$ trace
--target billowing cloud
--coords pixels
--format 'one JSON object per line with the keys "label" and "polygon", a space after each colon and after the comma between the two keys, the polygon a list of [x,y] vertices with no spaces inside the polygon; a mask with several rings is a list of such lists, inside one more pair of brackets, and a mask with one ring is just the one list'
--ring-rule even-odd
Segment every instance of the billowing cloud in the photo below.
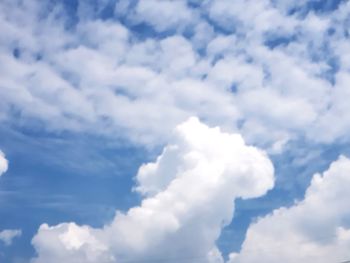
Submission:
{"label": "billowing cloud", "polygon": [[22,231],[18,229],[13,229],[15,230],[9,229],[1,231],[0,232],[0,241],[2,241],[6,246],[10,246],[12,243],[14,238],[19,237],[22,235]]}
{"label": "billowing cloud", "polygon": [[0,150],[0,176],[8,170],[8,161],[5,157],[4,153]]}
{"label": "billowing cloud", "polygon": [[269,215],[260,219],[250,227],[240,253],[231,255],[230,263],[242,263],[265,262],[273,263],[282,262],[290,263],[301,262],[309,263],[314,262],[326,263],[333,262],[343,262],[350,259],[350,213],[349,209],[350,197],[350,160],[342,155],[338,160],[332,163],[329,169],[322,174],[315,174],[307,191],[303,200],[298,202],[293,206],[288,208],[281,208],[274,211]]}
{"label": "billowing cloud", "polygon": [[210,263],[223,262],[221,255],[215,244],[220,235],[222,228],[232,221],[234,210],[234,199],[239,198],[251,198],[263,195],[274,186],[273,166],[264,152],[254,147],[246,145],[240,135],[225,133],[218,128],[209,128],[194,117],[177,126],[171,141],[155,161],[141,166],[136,177],[137,183],[135,190],[141,193],[144,197],[140,205],[132,208],[126,213],[118,212],[113,220],[102,228],[98,229],[87,226],[79,226],[74,223],[64,223],[54,226],[42,225],[32,242],[38,254],[36,258],[32,259],[32,263],[57,262],[94,262],[99,263],[108,262],[168,260],[195,259]]}

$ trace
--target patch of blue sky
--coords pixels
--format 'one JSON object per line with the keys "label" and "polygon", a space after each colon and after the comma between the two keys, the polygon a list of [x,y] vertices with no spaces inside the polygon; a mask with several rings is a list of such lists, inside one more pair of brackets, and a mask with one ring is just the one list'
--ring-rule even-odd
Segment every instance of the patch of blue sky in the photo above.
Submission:
{"label": "patch of blue sky", "polygon": [[271,49],[278,48],[276,47],[286,46],[292,42],[296,41],[297,40],[297,36],[295,34],[291,35],[277,35],[266,33],[265,38],[264,44]]}
{"label": "patch of blue sky", "polygon": [[310,60],[316,63],[322,63],[326,62],[327,66],[322,72],[319,76],[327,79],[330,83],[334,84],[335,82],[335,76],[337,72],[338,72],[340,68],[339,59],[334,53],[334,51],[329,42],[326,38],[322,43],[316,42],[310,42],[307,48],[308,48],[308,53],[310,57]]}
{"label": "patch of blue sky", "polygon": [[62,15],[66,16],[65,17],[65,25],[67,30],[74,29],[78,22],[82,19],[97,19],[106,20],[115,18],[115,12],[114,7],[117,0],[108,0],[104,1],[92,0],[83,1],[75,0],[49,0],[50,6],[54,7],[61,6],[63,11]]}
{"label": "patch of blue sky", "polygon": [[312,0],[310,1],[306,1],[305,0],[303,4],[301,4],[296,1],[294,7],[289,10],[289,15],[294,15],[302,17],[304,17],[311,12],[320,13],[318,14],[327,13],[335,10],[343,3],[347,1],[345,0]]}
{"label": "patch of blue sky", "polygon": [[35,234],[40,224],[45,223],[53,225],[63,222],[72,221],[82,224],[87,224],[97,227],[101,226],[112,219],[116,210],[124,211],[140,202],[140,197],[131,191],[134,184],[133,177],[141,164],[149,160],[150,156],[142,149],[123,142],[113,142],[100,138],[82,134],[76,135],[69,134],[57,135],[34,131],[27,131],[17,130],[1,127],[0,135],[3,139],[0,144],[0,148],[5,151],[10,162],[10,168],[7,174],[1,178],[0,191],[1,198],[0,221],[1,229],[22,229],[23,233],[21,237],[9,247],[2,247],[4,253],[0,259],[2,263],[15,262],[16,257],[21,257],[27,260],[32,257],[34,252],[30,241]]}
{"label": "patch of blue sky", "polygon": [[307,1],[306,5],[306,9],[308,10],[312,10],[316,12],[329,12],[334,10],[338,8],[340,4],[341,4],[347,1],[345,0],[316,0],[312,1]]}

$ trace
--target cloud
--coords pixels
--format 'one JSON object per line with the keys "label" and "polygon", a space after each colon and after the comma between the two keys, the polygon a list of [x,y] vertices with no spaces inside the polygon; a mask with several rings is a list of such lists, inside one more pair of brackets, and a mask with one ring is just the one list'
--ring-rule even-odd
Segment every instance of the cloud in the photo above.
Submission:
{"label": "cloud", "polygon": [[173,29],[177,30],[182,29],[196,19],[196,12],[192,9],[187,6],[187,1],[185,0],[174,1],[164,0],[151,0],[147,1],[138,1],[138,2],[135,8],[135,15],[134,20],[140,22],[144,22],[148,23],[153,26],[156,30],[160,32],[168,30]]}
{"label": "cloud", "polygon": [[[324,12],[313,7],[317,1],[309,0],[297,1],[263,0],[258,2],[250,0],[218,1],[178,0],[116,1],[113,17],[109,17],[105,9],[113,10],[114,1],[79,1],[76,13],[70,16],[61,3],[54,4],[50,1],[17,1],[5,0],[0,2],[0,43],[0,123],[48,132],[88,133],[109,138],[122,138],[145,146],[163,145],[170,140],[171,132],[177,124],[194,115],[206,121],[208,125],[221,127],[222,131],[240,133],[247,143],[260,147],[272,153],[282,153],[289,140],[302,140],[306,146],[315,143],[348,144],[350,123],[349,113],[350,47],[348,35],[350,3],[345,0]],[[183,155],[193,148],[220,167],[227,165],[213,160],[205,149],[198,149],[183,138],[180,131],[179,127],[175,137],[155,162],[142,166],[137,176],[135,190],[144,196],[144,203],[125,214],[119,213],[113,222],[100,229],[77,225],[73,223],[54,226],[43,225],[33,241],[39,254],[38,262],[52,256],[64,260],[67,255],[79,261],[106,261],[125,256],[120,252],[125,248],[126,258],[133,254],[135,258],[149,257],[155,252],[153,244],[145,245],[145,235],[155,232],[154,243],[164,243],[164,253],[168,253],[171,241],[186,240],[187,236],[178,229],[189,228],[201,215],[195,204],[189,203],[187,208],[191,213],[191,219],[182,218],[168,207],[165,214],[160,213],[152,202],[164,203],[168,195],[185,198],[186,184],[180,192],[175,186],[187,178],[189,166]],[[215,220],[231,220],[219,211],[214,222],[205,222],[200,226],[211,228],[216,233],[203,237],[194,232],[204,243],[194,242],[206,254],[219,255],[214,243],[221,228]],[[138,220],[138,213],[158,216],[154,223],[161,226],[158,231]],[[227,194],[228,203],[238,197],[246,197],[230,180],[234,196]],[[248,193],[262,194],[269,187],[258,179],[264,190],[247,188]],[[138,230],[128,235],[121,230],[121,225]],[[7,169],[7,161],[3,162],[0,155],[0,174]],[[106,234],[107,230],[122,237],[114,238]],[[204,191],[205,185],[197,184],[198,191]],[[198,157],[198,170],[204,161]],[[216,203],[214,196],[211,200],[200,201]],[[190,254],[196,249],[189,245]]]}
{"label": "cloud", "polygon": [[79,226],[74,223],[63,223],[56,226],[50,226],[43,224],[32,241],[38,256],[32,259],[32,263],[51,262],[104,262],[133,261],[171,259],[175,260],[200,258],[203,263],[223,262],[221,255],[215,244],[220,235],[222,228],[231,222],[234,211],[234,199],[239,198],[247,199],[263,195],[274,186],[273,166],[264,152],[254,147],[245,145],[241,135],[225,133],[218,128],[209,128],[194,117],[176,127],[171,141],[155,161],[141,166],[136,177],[137,184],[135,190],[142,194],[144,198],[139,206],[131,208],[127,213],[117,212],[113,220],[102,228],[98,229],[87,226]]}
{"label": "cloud", "polygon": [[230,263],[274,262],[287,262],[285,263],[303,262],[307,263],[316,262],[326,263],[331,262],[342,262],[350,259],[350,213],[348,207],[350,199],[350,160],[342,155],[338,160],[332,163],[328,170],[322,174],[315,174],[307,191],[303,200],[288,208],[280,208],[274,211],[269,215],[260,219],[250,227],[240,253],[231,255]]}
{"label": "cloud", "polygon": [[7,230],[0,231],[0,241],[2,241],[6,246],[10,246],[12,243],[14,238],[19,237],[22,235],[22,231],[18,229],[15,230],[9,229]]}
{"label": "cloud", "polygon": [[5,157],[4,153],[1,150],[0,153],[0,176],[8,170],[8,161]]}
{"label": "cloud", "polygon": [[[338,140],[349,140],[347,133],[350,122],[347,117],[342,95],[344,82],[349,76],[347,24],[347,15],[350,5],[345,2],[325,13],[303,10],[314,1],[303,1],[297,4],[292,1],[252,1],[248,0],[232,1],[153,1],[118,1],[115,5],[115,14],[120,21],[98,16],[107,6],[112,8],[112,1],[86,3],[80,0],[76,16],[80,17],[75,23],[61,4],[9,1],[1,1],[0,23],[1,31],[6,33],[6,37],[0,37],[0,57],[6,66],[0,66],[0,94],[2,101],[0,108],[0,121],[15,122],[22,126],[36,126],[46,131],[87,132],[112,137],[124,137],[131,141],[146,145],[165,144],[171,130],[178,124],[194,114],[228,131],[238,131],[251,143],[267,149],[292,139],[306,138],[312,142],[331,143]],[[135,26],[143,27],[145,23],[154,30],[143,35]],[[260,96],[263,100],[255,102]]]}

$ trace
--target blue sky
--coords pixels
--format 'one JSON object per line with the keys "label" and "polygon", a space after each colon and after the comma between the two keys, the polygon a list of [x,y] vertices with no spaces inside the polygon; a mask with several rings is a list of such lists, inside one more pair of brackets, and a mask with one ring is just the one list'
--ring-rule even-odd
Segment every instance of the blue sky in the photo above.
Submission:
{"label": "blue sky", "polygon": [[0,5],[0,125],[0,263],[80,262],[137,262],[156,260],[184,262],[194,258],[204,263],[292,262],[339,262],[350,259],[350,215],[348,211],[350,178],[349,115],[350,52],[349,31],[350,5],[347,1],[227,0],[161,0],[17,1],[4,0]]}

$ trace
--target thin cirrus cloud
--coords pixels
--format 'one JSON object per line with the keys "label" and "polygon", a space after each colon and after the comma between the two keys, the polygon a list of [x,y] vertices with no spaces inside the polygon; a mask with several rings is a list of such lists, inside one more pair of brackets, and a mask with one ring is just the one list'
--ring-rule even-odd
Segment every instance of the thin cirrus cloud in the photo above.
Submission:
{"label": "thin cirrus cloud", "polygon": [[144,197],[140,205],[132,208],[126,213],[117,212],[112,222],[99,229],[95,229],[88,226],[79,226],[74,223],[63,223],[56,226],[50,226],[42,224],[32,242],[39,256],[31,260],[33,263],[50,262],[133,262],[171,259],[175,260],[200,258],[201,262],[223,262],[222,256],[215,243],[220,235],[222,228],[231,222],[234,210],[234,200],[239,197],[244,199],[257,197],[265,194],[274,184],[274,170],[272,164],[264,152],[254,147],[246,145],[240,135],[224,133],[218,127],[210,128],[203,124],[196,118],[192,118],[177,127],[172,139],[155,161],[141,166],[137,175],[137,186],[135,190],[141,193]]}

